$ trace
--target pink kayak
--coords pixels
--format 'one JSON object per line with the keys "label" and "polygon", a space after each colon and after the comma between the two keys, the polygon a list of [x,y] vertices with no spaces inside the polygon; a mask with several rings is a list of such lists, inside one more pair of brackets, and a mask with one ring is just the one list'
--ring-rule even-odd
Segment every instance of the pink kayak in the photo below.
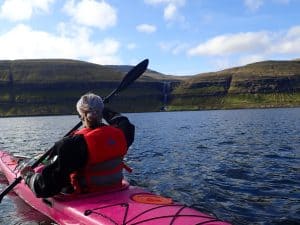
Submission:
{"label": "pink kayak", "polygon": [[[153,194],[142,188],[130,185],[124,181],[123,189],[113,190],[108,192],[77,195],[60,195],[50,198],[45,199],[41,198],[36,198],[29,188],[22,182],[14,188],[15,193],[32,207],[58,223],[67,225],[71,224],[102,225],[169,225],[194,225],[198,224],[217,225],[229,225],[229,223],[221,221],[210,215],[202,213],[197,210],[175,202],[172,199]],[[10,184],[19,176],[18,165],[24,159],[14,157],[8,153],[0,151],[0,168]]]}

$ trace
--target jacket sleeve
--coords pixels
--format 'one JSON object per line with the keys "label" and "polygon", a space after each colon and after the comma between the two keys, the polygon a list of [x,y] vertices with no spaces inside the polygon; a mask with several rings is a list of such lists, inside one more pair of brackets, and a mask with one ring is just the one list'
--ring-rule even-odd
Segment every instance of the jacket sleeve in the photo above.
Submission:
{"label": "jacket sleeve", "polygon": [[54,157],[52,161],[49,165],[45,166],[41,173],[31,174],[25,178],[25,182],[31,189],[37,197],[50,197],[54,195],[59,193],[63,187],[70,185],[70,179],[69,177],[71,173],[83,167],[86,163],[88,156],[87,146],[85,141],[82,135],[76,135],[71,137],[67,137],[55,143],[53,150],[53,155]]}
{"label": "jacket sleeve", "polygon": [[108,124],[116,127],[122,130],[125,136],[127,142],[127,146],[130,147],[134,140],[135,130],[135,126],[132,124],[130,122],[127,117],[124,116],[117,112],[115,112],[112,110],[106,107],[105,107],[103,111],[103,117],[107,122]]}

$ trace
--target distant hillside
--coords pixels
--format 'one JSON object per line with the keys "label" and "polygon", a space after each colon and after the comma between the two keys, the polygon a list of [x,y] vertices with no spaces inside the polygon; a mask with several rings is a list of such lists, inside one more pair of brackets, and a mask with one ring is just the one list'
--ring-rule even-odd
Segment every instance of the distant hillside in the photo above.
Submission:
{"label": "distant hillside", "polygon": [[[95,64],[75,60],[55,59],[49,60],[24,60],[4,61],[0,61],[0,83],[12,82],[16,84],[30,84],[28,83],[37,84],[35,83],[44,84],[70,82],[72,83],[88,81],[88,82],[95,81],[95,82],[103,80],[112,81],[120,80],[122,76],[122,73],[110,69],[106,67]],[[100,72],[101,76],[98,76]]]}
{"label": "distant hillside", "polygon": [[[130,87],[112,100],[109,106],[122,112],[137,112],[167,110],[184,110],[217,109],[267,107],[291,107],[300,106],[300,61],[295,59],[290,61],[270,61],[260,62],[212,73],[207,73],[190,76],[176,76],[166,75],[150,69]],[[108,95],[113,89],[117,87],[126,72],[130,70],[133,66],[104,66],[75,60],[59,59],[40,59],[35,60],[0,60],[0,116],[32,115],[67,114],[75,113],[75,103],[82,94],[92,91],[102,96]]]}
{"label": "distant hillside", "polygon": [[[0,61],[0,116],[23,115],[68,114],[75,113],[75,103],[81,95],[87,92],[92,91],[102,96],[106,96],[114,89],[118,86],[124,75],[125,74],[105,66],[75,60],[55,59],[49,59],[45,60],[26,60]],[[110,106],[124,112],[153,111],[159,110],[162,106],[162,101],[163,95],[162,93],[163,85],[162,81],[153,79],[151,80],[141,78],[129,88],[123,92],[111,102]]]}
{"label": "distant hillside", "polygon": [[255,63],[240,67],[233,68],[213,73],[200,74],[192,77],[181,83],[172,93],[172,100],[170,103],[172,109],[188,108],[193,109],[230,108],[272,107],[281,107],[300,106],[300,61],[292,60],[294,61],[268,61]]}

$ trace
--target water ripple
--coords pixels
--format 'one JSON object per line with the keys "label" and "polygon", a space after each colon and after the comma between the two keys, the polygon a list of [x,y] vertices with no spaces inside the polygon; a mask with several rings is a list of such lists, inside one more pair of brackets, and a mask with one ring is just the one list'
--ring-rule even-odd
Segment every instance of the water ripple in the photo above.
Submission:
{"label": "water ripple", "polygon": [[[267,225],[300,224],[300,109],[239,110],[157,113],[126,114],[136,126],[136,139],[125,159],[134,172],[125,175],[133,184],[145,187],[154,192],[169,196],[176,200],[189,205],[195,205],[237,225]],[[0,147],[12,152],[32,156],[47,149],[77,122],[77,118],[73,116],[56,117],[0,118],[1,135],[0,140]],[[0,224],[6,224],[7,218],[14,224],[29,224],[34,221],[45,224],[49,222],[45,217],[32,219],[26,217],[15,207],[26,207],[22,211],[41,216],[34,211],[29,211],[28,207],[16,202],[16,195],[4,199],[1,205],[1,211],[4,216],[0,216]],[[7,184],[0,183],[1,189]]]}

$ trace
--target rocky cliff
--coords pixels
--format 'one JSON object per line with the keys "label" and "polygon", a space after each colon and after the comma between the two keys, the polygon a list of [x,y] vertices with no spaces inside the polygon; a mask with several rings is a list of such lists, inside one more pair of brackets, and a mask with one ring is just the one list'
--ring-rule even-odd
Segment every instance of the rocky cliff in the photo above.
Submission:
{"label": "rocky cliff", "polygon": [[[55,59],[49,60],[26,60],[0,61],[0,116],[31,115],[66,114],[75,113],[75,103],[82,94],[93,91],[103,97],[107,95],[118,86],[124,75],[124,73],[109,67],[75,60]],[[128,89],[124,91],[109,104],[113,108],[125,112],[156,111],[161,109],[163,95],[162,93],[163,83],[160,79],[151,76],[151,71],[146,73]],[[168,77],[163,75],[161,77]]]}
{"label": "rocky cliff", "polygon": [[213,109],[265,107],[287,107],[300,106],[300,61],[268,61],[251,64],[244,66],[225,70],[213,73],[209,73],[196,75],[182,82],[172,93],[170,104],[170,109],[179,109],[183,108],[196,109]]}
{"label": "rocky cliff", "polygon": [[[112,100],[109,106],[123,112],[134,112],[168,110],[188,110],[234,108],[265,107],[281,107],[300,106],[300,61],[266,61],[212,73],[208,73],[191,76],[181,77],[165,75],[150,69],[130,87]],[[128,66],[104,66],[75,60],[55,59],[45,60],[26,60],[0,61],[0,116],[31,115],[66,114],[75,113],[75,103],[82,94],[92,91],[102,96],[108,95],[119,83],[124,75],[132,67]]]}

